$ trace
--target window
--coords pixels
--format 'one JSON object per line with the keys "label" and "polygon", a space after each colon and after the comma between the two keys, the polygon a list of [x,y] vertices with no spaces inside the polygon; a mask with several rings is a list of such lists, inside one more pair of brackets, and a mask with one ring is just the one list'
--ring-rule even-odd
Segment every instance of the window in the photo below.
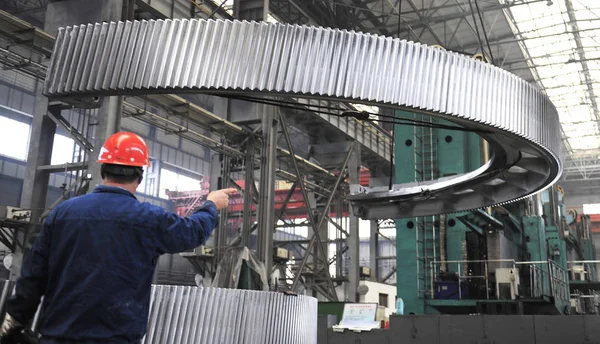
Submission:
{"label": "window", "polygon": [[146,192],[146,186],[148,182],[147,176],[148,172],[147,168],[144,168],[143,180],[142,181],[138,186],[135,190],[139,193],[141,193],[150,194]]}
{"label": "window", "polygon": [[174,171],[162,168],[160,174],[160,190],[159,197],[164,199],[168,199],[168,196],[166,194],[166,190],[175,191],[192,191],[201,189],[201,183],[199,179],[195,179],[178,173]]}
{"label": "window", "polygon": [[[344,216],[339,222],[337,218],[332,219],[339,225],[337,226],[331,223],[328,223],[328,232],[329,238],[340,238],[338,237],[346,238],[345,234],[341,233],[338,228],[338,226],[344,229],[348,232],[349,226],[349,218]],[[393,240],[396,236],[396,227],[394,222],[387,221],[382,225],[379,226],[379,232],[383,235]],[[371,221],[367,220],[359,219],[359,235],[360,239],[369,239],[371,236]]]}
{"label": "window", "polygon": [[23,161],[27,160],[30,131],[30,125],[5,117],[0,117],[0,155],[2,155]]}
{"label": "window", "polygon": [[74,154],[75,146],[74,140],[67,136],[55,134],[54,139],[54,143],[52,151],[51,162],[52,165],[56,165],[68,163],[73,162],[73,158]]}
{"label": "window", "polygon": [[278,228],[279,231],[297,236],[304,238],[308,238],[308,225],[302,227],[302,224],[306,222],[306,219],[297,218],[287,222],[295,224],[289,227],[282,227],[286,224],[280,220],[276,224],[281,227]]}
{"label": "window", "polygon": [[583,213],[587,215],[592,214],[600,214],[600,203],[595,203],[597,204],[583,204]]}
{"label": "window", "polygon": [[388,299],[388,294],[379,293],[379,305],[387,308],[388,306],[389,308]]}

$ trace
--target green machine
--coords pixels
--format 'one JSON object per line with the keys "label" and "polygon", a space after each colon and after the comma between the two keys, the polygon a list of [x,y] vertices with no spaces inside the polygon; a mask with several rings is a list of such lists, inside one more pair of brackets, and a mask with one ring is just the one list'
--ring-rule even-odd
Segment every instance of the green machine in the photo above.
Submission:
{"label": "green machine", "polygon": [[[398,296],[404,300],[406,312],[421,314],[438,312],[430,304],[433,278],[434,262],[440,261],[440,255],[445,253],[448,260],[462,260],[462,242],[469,229],[458,221],[456,214],[446,216],[434,216],[396,220],[397,228],[396,244],[397,250],[397,280]],[[454,130],[437,129],[424,126],[418,127],[395,125],[395,183],[419,182],[466,172],[480,166],[482,153],[481,140],[478,135]],[[415,120],[435,124],[435,120],[428,116],[398,110],[395,117],[410,120]],[[441,234],[445,236],[445,244],[439,240]],[[440,227],[441,219],[446,223]]]}
{"label": "green machine", "polygon": [[[566,211],[563,201],[564,191],[555,186],[525,200],[496,207],[427,217],[405,218],[396,220],[397,276],[397,291],[405,305],[405,314],[561,314],[582,313],[573,306],[573,292],[569,281],[573,279],[572,266],[585,272],[585,283],[596,281],[595,265],[588,264],[583,268],[571,261],[591,261],[596,258],[589,232],[589,220],[587,227],[578,220],[577,215]],[[487,143],[474,133],[449,129],[444,122],[429,116],[403,111],[396,111],[396,117],[401,121],[419,123],[419,126],[395,125],[395,183],[418,183],[467,173],[480,167],[489,159]],[[421,197],[431,197],[425,193]]]}

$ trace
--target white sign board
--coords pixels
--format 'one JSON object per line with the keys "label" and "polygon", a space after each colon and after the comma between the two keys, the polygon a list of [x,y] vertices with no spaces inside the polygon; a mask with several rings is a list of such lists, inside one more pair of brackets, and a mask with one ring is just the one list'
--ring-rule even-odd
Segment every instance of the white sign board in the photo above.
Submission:
{"label": "white sign board", "polygon": [[341,323],[336,327],[340,329],[361,330],[370,330],[374,328],[379,328],[380,324],[375,320],[378,307],[378,303],[345,303]]}

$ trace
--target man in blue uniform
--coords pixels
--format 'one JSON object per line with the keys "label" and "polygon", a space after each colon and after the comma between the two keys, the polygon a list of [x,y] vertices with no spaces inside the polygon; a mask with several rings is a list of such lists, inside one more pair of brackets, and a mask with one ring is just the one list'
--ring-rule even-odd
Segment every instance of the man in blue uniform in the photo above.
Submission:
{"label": "man in blue uniform", "polygon": [[11,329],[28,325],[33,319],[40,300],[44,296],[40,323],[41,343],[139,343],[145,334],[150,302],[151,283],[158,258],[165,253],[177,253],[200,246],[207,240],[218,223],[218,210],[228,207],[228,197],[235,189],[220,190],[210,193],[204,206],[188,217],[180,217],[159,207],[139,202],[134,195],[143,175],[143,167],[149,165],[147,147],[143,139],[133,133],[121,132],[110,137],[102,148],[98,160],[102,165],[103,185],[98,186],[92,193],[65,201],[50,212],[33,247],[24,260],[21,276],[16,285],[16,292],[7,303],[7,314],[2,327],[2,334],[11,333]]}

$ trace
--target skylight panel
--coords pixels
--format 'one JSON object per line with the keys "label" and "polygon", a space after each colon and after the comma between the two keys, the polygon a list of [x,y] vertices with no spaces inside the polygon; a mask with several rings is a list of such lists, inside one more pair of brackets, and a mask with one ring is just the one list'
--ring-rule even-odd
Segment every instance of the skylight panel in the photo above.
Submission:
{"label": "skylight panel", "polygon": [[[571,20],[564,1],[555,1],[550,5],[546,2],[537,2],[514,7],[510,12],[515,20],[517,39],[524,38],[523,44],[531,58],[527,63],[536,70],[539,77],[538,83],[555,105],[569,146],[576,152],[593,149],[600,149],[600,130],[598,126],[599,114],[590,98],[600,96],[600,8],[598,1],[570,0],[576,20],[575,26]],[[583,49],[578,49],[578,43],[573,34],[576,29]],[[520,31],[523,36],[517,36]]]}

